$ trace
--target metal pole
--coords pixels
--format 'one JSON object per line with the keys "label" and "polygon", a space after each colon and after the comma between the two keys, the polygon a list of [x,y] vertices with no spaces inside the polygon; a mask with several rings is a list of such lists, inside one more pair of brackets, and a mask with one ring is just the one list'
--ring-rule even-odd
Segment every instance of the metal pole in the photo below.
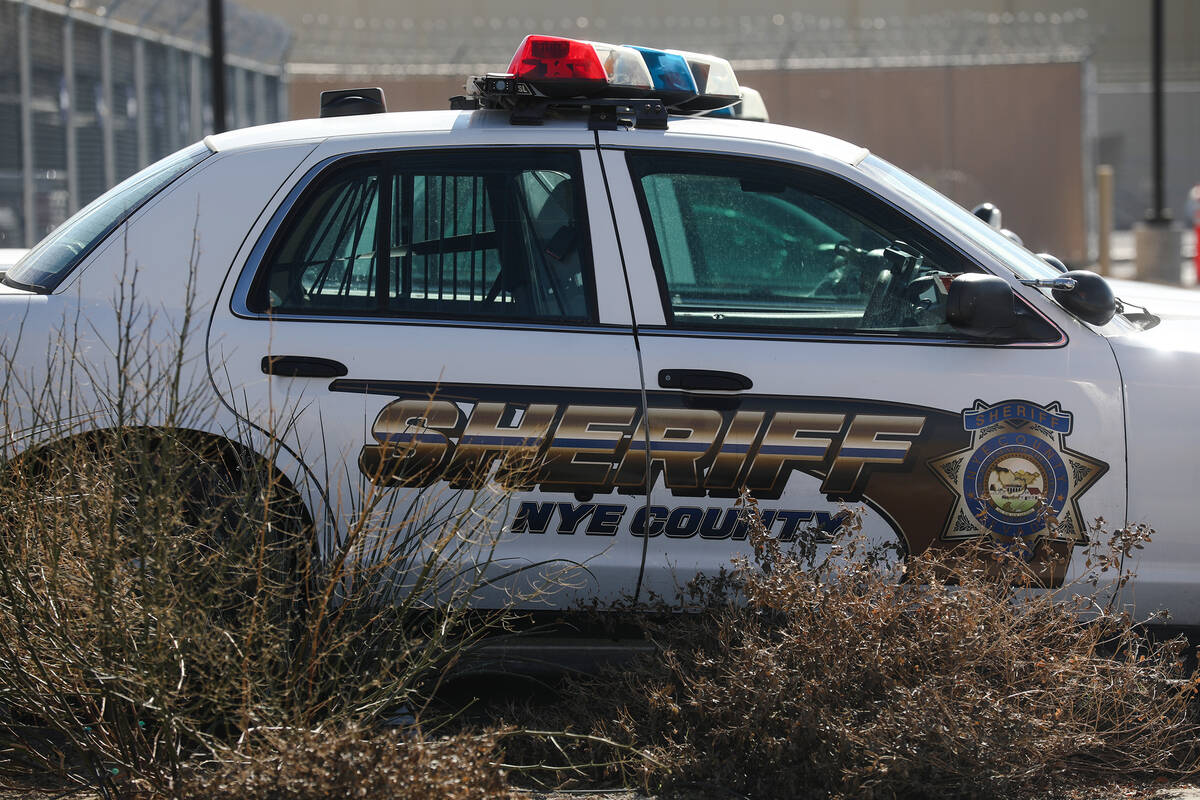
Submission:
{"label": "metal pole", "polygon": [[246,71],[240,68],[234,68],[233,100],[231,104],[233,112],[230,120],[231,126],[237,128],[249,125],[248,118],[247,88]]}
{"label": "metal pole", "polygon": [[23,1],[18,14],[18,44],[21,142],[22,146],[22,197],[25,247],[32,247],[37,241],[35,222],[35,206],[32,89],[32,60],[30,38],[30,6]]}
{"label": "metal pole", "polygon": [[210,46],[210,61],[213,121],[214,133],[226,131],[226,90],[224,10],[223,0],[209,0]]}
{"label": "metal pole", "polygon": [[115,137],[116,117],[114,105],[112,37],[111,21],[116,11],[126,0],[111,0],[105,10],[101,32],[101,77],[104,112],[101,120],[105,182],[106,189],[115,185],[118,179],[116,166]]}
{"label": "metal pole", "polygon": [[252,124],[259,125],[265,124],[270,121],[267,116],[266,99],[266,83],[264,74],[256,71],[253,75],[254,99],[252,119]]}
{"label": "metal pole", "polygon": [[1103,275],[1111,275],[1111,249],[1113,226],[1114,172],[1110,165],[1099,165],[1096,170],[1096,179],[1098,200],[1099,234],[1098,250],[1099,254],[1099,272]]}
{"label": "metal pole", "polygon": [[79,171],[76,114],[78,99],[76,88],[74,43],[74,19],[72,6],[68,5],[63,30],[63,57],[67,104],[64,115],[68,201],[68,211],[71,215],[80,208]]}
{"label": "metal pole", "polygon": [[181,56],[180,51],[172,47],[167,47],[165,53],[166,63],[165,67],[166,87],[164,94],[165,115],[167,130],[167,146],[168,152],[173,152],[181,147],[183,143],[181,133],[182,105],[179,98],[182,93],[182,81],[180,65]]}
{"label": "metal pole", "polygon": [[1152,0],[1152,138],[1153,206],[1148,210],[1145,222],[1135,227],[1137,277],[1178,285],[1181,281],[1182,229],[1172,224],[1170,211],[1165,202],[1163,69],[1164,57],[1164,0]]}
{"label": "metal pole", "polygon": [[1153,204],[1148,217],[1149,222],[1161,224],[1169,222],[1170,216],[1165,204],[1164,169],[1164,137],[1163,66],[1164,59],[1163,46],[1163,30],[1164,4],[1163,0],[1152,0],[1152,127],[1153,167]]}
{"label": "metal pole", "polygon": [[139,169],[149,164],[151,159],[149,141],[149,116],[146,67],[145,41],[142,37],[143,32],[139,30],[138,34],[134,41],[134,78],[137,113],[136,123],[138,160],[137,165]]}
{"label": "metal pole", "polygon": [[192,51],[189,55],[190,71],[189,76],[190,84],[189,88],[190,112],[190,130],[188,138],[193,141],[201,139],[205,136],[203,114],[202,81],[201,77],[202,71],[199,54]]}
{"label": "metal pole", "polygon": [[107,14],[101,31],[100,48],[101,88],[103,109],[101,114],[103,167],[106,189],[116,184],[114,113],[113,102],[112,56],[112,35]]}

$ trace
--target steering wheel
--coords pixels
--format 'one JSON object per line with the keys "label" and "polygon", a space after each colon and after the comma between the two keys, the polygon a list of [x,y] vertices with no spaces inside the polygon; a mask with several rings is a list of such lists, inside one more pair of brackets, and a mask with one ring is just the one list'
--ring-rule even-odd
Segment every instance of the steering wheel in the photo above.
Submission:
{"label": "steering wheel", "polygon": [[874,329],[886,327],[899,323],[899,302],[893,287],[897,282],[890,268],[884,267],[878,274],[858,326],[861,329]]}
{"label": "steering wheel", "polygon": [[898,326],[904,324],[904,303],[907,288],[914,277],[921,257],[908,252],[903,242],[894,242],[882,252],[886,263],[878,273],[858,327],[862,329],[874,329]]}

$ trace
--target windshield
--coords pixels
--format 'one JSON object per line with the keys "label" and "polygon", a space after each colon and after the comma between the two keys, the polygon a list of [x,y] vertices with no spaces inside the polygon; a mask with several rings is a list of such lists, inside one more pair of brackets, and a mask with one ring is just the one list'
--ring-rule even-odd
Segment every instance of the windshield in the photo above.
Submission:
{"label": "windshield", "polygon": [[883,159],[871,155],[861,163],[861,168],[871,176],[937,215],[943,221],[987,251],[1000,263],[1012,270],[1021,279],[1055,278],[1061,276],[1058,271],[1027,249],[1017,244],[936,190]]}
{"label": "windshield", "polygon": [[130,177],[96,199],[57,228],[24,256],[4,277],[4,283],[19,288],[49,293],[60,284],[81,261],[117,227],[153,196],[209,156],[212,152],[201,142],[163,159]]}

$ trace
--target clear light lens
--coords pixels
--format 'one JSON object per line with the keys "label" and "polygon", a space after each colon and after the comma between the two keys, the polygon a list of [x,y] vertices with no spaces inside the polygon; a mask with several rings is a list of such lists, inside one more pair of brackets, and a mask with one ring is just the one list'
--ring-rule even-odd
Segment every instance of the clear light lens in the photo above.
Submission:
{"label": "clear light lens", "polygon": [[651,74],[640,53],[630,47],[597,42],[590,42],[601,62],[607,75],[610,85],[644,89],[650,89],[652,85]]}
{"label": "clear light lens", "polygon": [[721,107],[737,101],[740,97],[739,87],[731,64],[725,59],[703,54],[672,50],[667,52],[681,56],[687,61],[695,80],[700,96],[680,107],[698,111]]}
{"label": "clear light lens", "polygon": [[766,122],[770,121],[767,108],[760,92],[750,87],[742,86],[741,91],[742,100],[738,105],[738,116],[745,119]]}
{"label": "clear light lens", "polygon": [[743,119],[750,121],[756,121],[769,122],[769,116],[764,102],[760,93],[752,87],[740,86],[741,100],[736,104],[708,112],[707,116]]}

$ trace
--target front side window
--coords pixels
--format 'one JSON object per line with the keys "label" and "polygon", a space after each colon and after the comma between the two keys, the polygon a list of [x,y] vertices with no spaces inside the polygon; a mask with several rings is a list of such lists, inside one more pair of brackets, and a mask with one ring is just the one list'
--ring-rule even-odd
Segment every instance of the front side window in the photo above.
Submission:
{"label": "front side window", "polygon": [[291,210],[267,252],[247,302],[251,310],[279,314],[417,316],[579,322],[594,321],[593,281],[578,155],[568,152],[503,152],[459,151],[451,153],[396,155],[355,160],[332,169],[314,183]]}
{"label": "front side window", "polygon": [[895,209],[851,184],[823,173],[773,163],[688,154],[668,154],[630,151],[627,155],[648,227],[665,296],[665,312],[674,327],[794,331],[858,331],[885,334],[945,336],[954,332],[944,318],[947,292],[952,275],[970,269],[963,258]]}

